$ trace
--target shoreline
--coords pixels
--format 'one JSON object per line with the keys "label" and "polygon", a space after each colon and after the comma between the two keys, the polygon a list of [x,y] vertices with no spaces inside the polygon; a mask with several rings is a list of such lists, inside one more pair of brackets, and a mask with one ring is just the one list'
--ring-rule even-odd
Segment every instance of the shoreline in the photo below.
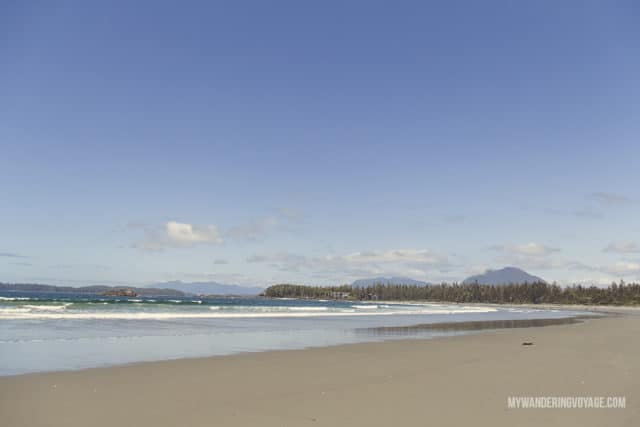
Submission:
{"label": "shoreline", "polygon": [[[354,329],[358,331],[365,331],[373,336],[382,336],[397,337],[380,340],[374,340],[355,343],[342,343],[290,349],[275,349],[259,351],[245,351],[231,354],[187,357],[168,359],[139,361],[128,363],[122,363],[111,365],[75,369],[31,372],[5,375],[0,375],[0,381],[4,378],[12,378],[24,376],[70,373],[126,367],[130,367],[152,363],[206,360],[214,358],[231,357],[249,354],[257,354],[278,352],[301,351],[349,346],[353,346],[379,343],[409,341],[438,340],[468,335],[468,333],[479,334],[508,329],[543,328],[550,326],[571,325],[580,324],[600,317],[579,315],[570,317],[558,318],[525,319],[505,320],[481,320],[454,322],[446,322],[419,324],[407,326],[383,326]],[[433,332],[454,332],[449,334],[428,336],[403,336],[405,331],[422,332],[428,331]]]}
{"label": "shoreline", "polygon": [[[581,323],[600,316],[618,315],[617,313],[603,312],[588,315],[577,313],[571,316],[555,318],[545,318],[498,320],[481,320],[447,321],[432,323],[420,323],[404,326],[378,326],[353,328],[354,332],[371,338],[359,342],[318,345],[296,348],[278,348],[254,351],[250,350],[240,351],[228,354],[218,354],[191,356],[151,360],[144,360],[70,369],[58,369],[0,375],[0,379],[10,377],[46,374],[78,372],[95,369],[105,369],[132,366],[149,363],[158,363],[174,361],[207,359],[221,357],[231,357],[244,354],[252,354],[285,351],[308,350],[363,344],[407,340],[430,340],[441,339],[463,335],[491,332],[503,329],[520,328],[534,328],[558,325]],[[477,306],[488,306],[482,303]],[[541,307],[541,311],[547,310]]]}
{"label": "shoreline", "polygon": [[[490,330],[480,333],[426,339],[404,339],[293,350],[281,350],[200,358],[136,363],[128,365],[63,372],[35,373],[0,378],[0,411],[7,426],[87,426],[87,419],[94,426],[163,426],[256,425],[269,426],[328,425],[381,426],[395,423],[399,425],[458,425],[480,421],[493,425],[635,425],[639,417],[640,384],[634,377],[640,357],[640,343],[634,338],[640,329],[640,316],[628,314],[595,318],[579,323],[541,327]],[[515,410],[506,408],[506,397],[531,395],[626,396],[627,409],[571,410]]]}
{"label": "shoreline", "polygon": [[604,305],[568,304],[559,304],[545,303],[537,304],[525,303],[521,304],[509,303],[492,303],[470,302],[450,302],[423,300],[409,301],[381,300],[376,302],[368,301],[363,301],[364,303],[379,304],[393,303],[400,304],[433,304],[454,305],[477,306],[497,307],[518,308],[528,308],[546,310],[581,311],[602,312],[617,312],[633,314],[640,314],[640,305]]}

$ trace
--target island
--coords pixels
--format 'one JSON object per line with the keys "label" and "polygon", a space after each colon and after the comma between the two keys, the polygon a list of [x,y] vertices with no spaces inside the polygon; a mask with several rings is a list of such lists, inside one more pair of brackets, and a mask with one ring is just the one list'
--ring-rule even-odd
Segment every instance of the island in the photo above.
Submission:
{"label": "island", "polygon": [[129,297],[137,297],[138,295],[133,289],[117,288],[115,289],[110,289],[103,292],[99,295],[106,296]]}

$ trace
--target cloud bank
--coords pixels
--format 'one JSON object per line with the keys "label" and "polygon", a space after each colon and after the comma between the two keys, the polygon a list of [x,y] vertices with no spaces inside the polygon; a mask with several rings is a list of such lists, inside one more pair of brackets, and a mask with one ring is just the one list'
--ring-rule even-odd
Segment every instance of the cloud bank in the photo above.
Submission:
{"label": "cloud bank", "polygon": [[301,272],[311,277],[321,279],[351,280],[371,275],[388,274],[421,278],[433,277],[450,269],[452,264],[447,257],[425,249],[394,249],[385,251],[362,251],[341,255],[331,255],[310,257],[287,253],[281,253],[268,255],[260,254],[252,255],[245,260],[249,263],[266,263],[282,272],[296,273]]}
{"label": "cloud bank", "polygon": [[612,242],[603,249],[604,252],[623,254],[640,253],[640,246],[633,242],[625,241],[619,242]]}

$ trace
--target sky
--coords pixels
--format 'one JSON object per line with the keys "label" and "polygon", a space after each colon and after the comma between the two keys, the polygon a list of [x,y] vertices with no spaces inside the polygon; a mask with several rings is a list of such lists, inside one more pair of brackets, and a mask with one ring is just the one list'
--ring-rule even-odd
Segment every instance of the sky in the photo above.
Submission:
{"label": "sky", "polygon": [[235,1],[142,1],[4,1],[0,10],[0,282],[33,282],[57,284],[145,284],[169,280],[204,281],[264,286],[272,283],[341,284],[360,278],[395,275],[434,282],[457,281],[490,268],[516,266],[560,284],[640,280],[640,9],[635,1],[447,1]]}

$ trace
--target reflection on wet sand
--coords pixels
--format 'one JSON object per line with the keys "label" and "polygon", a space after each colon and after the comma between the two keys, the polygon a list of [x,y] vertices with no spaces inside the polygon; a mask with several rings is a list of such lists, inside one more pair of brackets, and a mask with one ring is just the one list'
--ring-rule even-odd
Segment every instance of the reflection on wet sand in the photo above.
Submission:
{"label": "reflection on wet sand", "polygon": [[577,317],[549,319],[527,319],[505,320],[472,321],[462,322],[451,322],[427,324],[422,324],[410,326],[397,326],[385,327],[365,328],[357,329],[356,332],[366,334],[378,336],[407,336],[436,335],[442,333],[450,335],[458,332],[463,333],[469,331],[489,330],[515,328],[522,328],[581,323],[583,320],[593,316],[575,316]]}

